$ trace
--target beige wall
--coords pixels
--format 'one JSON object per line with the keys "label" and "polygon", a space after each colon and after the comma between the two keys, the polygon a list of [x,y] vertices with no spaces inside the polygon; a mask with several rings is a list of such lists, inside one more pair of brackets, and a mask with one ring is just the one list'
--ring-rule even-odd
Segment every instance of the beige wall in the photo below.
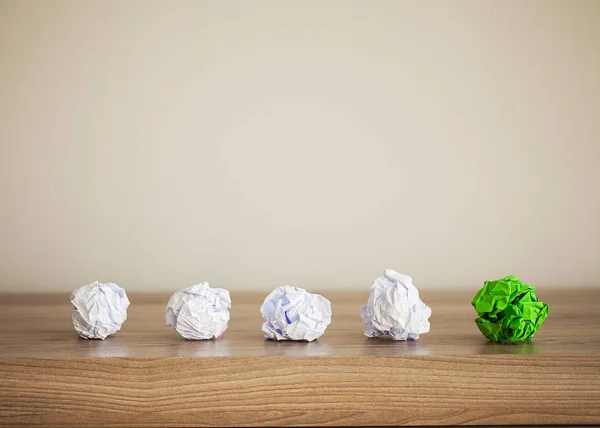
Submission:
{"label": "beige wall", "polygon": [[233,289],[267,289],[285,283],[316,289],[366,288],[387,266],[411,274],[420,287],[471,287],[510,273],[539,286],[600,285],[600,1],[304,1],[0,1],[0,290],[68,290],[94,280],[117,282],[129,290],[174,290],[202,280]]}

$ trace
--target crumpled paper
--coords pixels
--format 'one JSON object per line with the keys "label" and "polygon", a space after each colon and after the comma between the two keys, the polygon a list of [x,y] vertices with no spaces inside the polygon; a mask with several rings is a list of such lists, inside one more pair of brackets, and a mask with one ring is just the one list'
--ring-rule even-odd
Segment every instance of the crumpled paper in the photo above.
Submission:
{"label": "crumpled paper", "polygon": [[382,277],[377,278],[371,287],[368,303],[360,309],[360,314],[366,327],[365,336],[370,337],[389,335],[395,340],[417,340],[420,334],[429,332],[430,326],[428,319],[431,314],[431,309],[421,301],[417,288],[413,285],[411,277],[399,273],[388,268]]}
{"label": "crumpled paper", "polygon": [[285,285],[274,289],[265,299],[260,311],[266,322],[261,326],[266,338],[277,340],[296,340],[313,341],[321,336],[331,321],[331,302],[319,294],[312,294],[301,288]]}
{"label": "crumpled paper", "polygon": [[124,289],[113,283],[109,283],[103,284],[97,281],[81,287],[72,292],[71,298],[71,302],[73,306],[72,313],[72,319],[73,327],[82,338],[87,339],[104,339],[108,336],[117,332],[127,318],[127,309],[130,303]]}
{"label": "crumpled paper", "polygon": [[166,323],[179,332],[184,338],[192,340],[202,340],[215,338],[221,335],[227,328],[230,315],[228,310],[231,306],[229,291],[221,288],[211,288],[208,282],[201,283],[175,292],[171,297],[165,311]]}
{"label": "crumpled paper", "polygon": [[522,282],[516,277],[511,275],[495,281],[485,281],[483,286],[472,300],[472,304],[479,315],[476,321],[478,327],[485,337],[492,341],[506,341],[515,342],[524,341],[532,338],[548,315],[549,305],[543,302],[539,302],[534,292],[535,288]]}

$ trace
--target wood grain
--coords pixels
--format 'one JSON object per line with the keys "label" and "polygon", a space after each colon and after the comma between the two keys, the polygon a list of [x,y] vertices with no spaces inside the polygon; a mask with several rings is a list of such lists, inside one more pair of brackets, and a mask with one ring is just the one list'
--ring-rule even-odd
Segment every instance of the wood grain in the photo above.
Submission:
{"label": "wood grain", "polygon": [[551,304],[550,315],[532,342],[518,345],[503,345],[488,343],[477,330],[470,302],[471,292],[448,293],[424,290],[421,297],[433,308],[432,331],[417,342],[399,342],[364,338],[358,311],[367,294],[322,293],[333,302],[333,323],[322,338],[312,343],[281,343],[264,340],[260,331],[261,317],[258,311],[263,295],[232,293],[233,302],[231,326],[217,341],[188,342],[164,324],[164,307],[169,295],[131,295],[129,318],[121,332],[103,342],[79,339],[71,328],[68,295],[0,295],[0,425],[101,426],[185,426],[330,425],[587,424],[600,423],[600,326],[597,320],[600,307],[600,289],[541,292],[539,297]]}

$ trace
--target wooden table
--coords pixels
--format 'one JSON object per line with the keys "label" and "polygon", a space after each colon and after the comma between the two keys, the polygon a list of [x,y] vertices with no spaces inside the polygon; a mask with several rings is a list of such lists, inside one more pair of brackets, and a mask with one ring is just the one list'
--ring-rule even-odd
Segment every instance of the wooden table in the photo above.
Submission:
{"label": "wooden table", "polygon": [[418,341],[401,342],[365,338],[358,310],[367,299],[367,293],[322,293],[332,301],[333,322],[322,338],[312,343],[273,342],[263,339],[259,309],[265,294],[232,293],[233,304],[229,329],[217,340],[196,342],[184,340],[164,322],[164,310],[169,294],[131,294],[128,319],[120,332],[104,341],[80,340],[71,327],[71,309],[68,294],[0,294],[0,425],[123,426],[323,425],[600,424],[600,289],[538,289],[538,295],[551,306],[548,318],[532,342],[512,345],[490,343],[479,333],[470,301],[475,292],[439,292],[423,289],[421,296],[432,308],[432,330]]}

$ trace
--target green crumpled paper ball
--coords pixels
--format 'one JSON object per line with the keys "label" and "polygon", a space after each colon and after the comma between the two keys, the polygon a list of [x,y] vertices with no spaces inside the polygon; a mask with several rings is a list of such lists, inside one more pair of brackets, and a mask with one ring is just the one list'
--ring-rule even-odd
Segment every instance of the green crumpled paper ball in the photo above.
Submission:
{"label": "green crumpled paper ball", "polygon": [[476,321],[478,327],[485,337],[492,341],[501,341],[520,342],[532,338],[548,315],[549,305],[539,301],[534,292],[535,288],[522,282],[516,277],[511,275],[495,281],[485,281],[484,285],[472,300],[472,304],[479,315]]}

